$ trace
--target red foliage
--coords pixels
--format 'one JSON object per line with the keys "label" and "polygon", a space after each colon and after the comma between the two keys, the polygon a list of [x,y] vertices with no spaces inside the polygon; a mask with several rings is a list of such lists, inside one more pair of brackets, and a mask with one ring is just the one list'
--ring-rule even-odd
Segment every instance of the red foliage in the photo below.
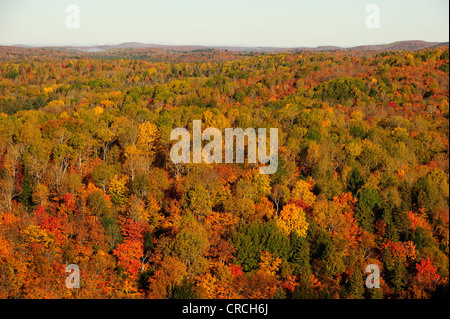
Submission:
{"label": "red foliage", "polygon": [[229,267],[231,272],[234,277],[237,277],[243,275],[242,267],[240,266],[236,266],[238,265],[231,264]]}
{"label": "red foliage", "polygon": [[436,284],[438,284],[441,280],[441,278],[439,274],[437,274],[437,267],[434,267],[431,262],[430,259],[423,259],[420,261],[421,262],[416,264],[417,273],[416,278],[417,281],[421,284],[426,287],[431,287]]}

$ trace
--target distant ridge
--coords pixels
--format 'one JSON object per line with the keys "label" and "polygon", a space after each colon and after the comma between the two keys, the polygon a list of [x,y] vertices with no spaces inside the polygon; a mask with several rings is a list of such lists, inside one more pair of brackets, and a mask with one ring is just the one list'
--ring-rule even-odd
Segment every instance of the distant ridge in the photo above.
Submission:
{"label": "distant ridge", "polygon": [[407,50],[410,51],[415,51],[429,48],[444,45],[448,45],[448,42],[440,43],[442,42],[437,42],[415,41],[399,41],[391,43],[379,45],[375,45],[357,46],[350,48],[350,50],[365,51],[369,50],[382,51]]}
{"label": "distant ridge", "polygon": [[51,45],[47,46],[13,45],[9,47],[34,48],[47,48],[67,50],[74,50],[88,52],[95,52],[119,49],[143,49],[150,48],[165,49],[173,51],[189,51],[214,49],[234,51],[272,52],[281,52],[297,50],[304,51],[389,51],[400,50],[415,51],[449,44],[449,42],[430,42],[418,40],[409,40],[407,41],[398,41],[386,44],[364,45],[355,46],[346,48],[332,45],[313,47],[293,47],[289,48],[275,47],[256,47],[234,46],[213,46],[191,45],[174,45],[152,44],[148,44],[137,42],[131,42],[109,45],[75,46],[61,46]]}

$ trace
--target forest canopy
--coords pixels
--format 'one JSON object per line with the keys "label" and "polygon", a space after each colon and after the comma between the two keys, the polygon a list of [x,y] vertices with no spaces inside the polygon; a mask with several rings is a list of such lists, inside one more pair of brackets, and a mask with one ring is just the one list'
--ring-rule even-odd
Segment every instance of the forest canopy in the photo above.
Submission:
{"label": "forest canopy", "polygon": [[[322,52],[241,53],[218,50],[171,53],[157,51],[143,59],[139,50],[118,50],[99,54],[79,54],[40,49],[28,51],[0,46],[0,298],[345,298],[430,298],[448,292],[449,262],[449,46],[417,51],[361,52],[334,51]],[[175,128],[192,129],[193,120],[201,120],[204,127],[227,128],[278,128],[278,170],[270,175],[259,174],[259,165],[250,163],[192,164],[174,163],[170,160],[170,132]],[[77,264],[82,272],[80,289],[66,289],[66,265]],[[381,288],[367,289],[365,268],[372,263],[380,268]]]}

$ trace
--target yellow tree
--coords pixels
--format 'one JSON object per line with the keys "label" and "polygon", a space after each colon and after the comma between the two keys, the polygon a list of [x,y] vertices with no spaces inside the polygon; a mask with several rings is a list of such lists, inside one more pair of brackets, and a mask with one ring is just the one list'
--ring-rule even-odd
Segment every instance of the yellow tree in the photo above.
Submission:
{"label": "yellow tree", "polygon": [[110,186],[108,191],[111,196],[111,201],[115,204],[119,206],[119,207],[124,205],[126,203],[127,199],[127,190],[128,192],[126,185],[126,177],[124,176],[118,177],[120,176],[116,175],[111,179]]}
{"label": "yellow tree", "polygon": [[260,258],[261,260],[259,264],[259,271],[266,274],[271,275],[275,275],[279,269],[280,266],[282,262],[281,258],[274,256],[269,252],[268,251],[264,251],[263,253],[262,251]]}
{"label": "yellow tree", "polygon": [[302,237],[306,236],[307,230],[309,225],[306,219],[306,215],[303,209],[294,204],[295,203],[291,203],[284,206],[280,214],[276,220],[277,225],[281,230],[287,234],[294,232],[296,232],[298,236]]}
{"label": "yellow tree", "polygon": [[306,205],[311,206],[315,202],[316,198],[312,191],[313,184],[310,182],[302,180],[298,180],[295,184],[293,190],[292,188],[291,198],[295,200],[297,200],[301,199]]}
{"label": "yellow tree", "polygon": [[157,127],[155,124],[149,122],[145,122],[139,125],[139,131],[136,145],[146,156],[151,158],[154,156],[156,148],[156,142],[158,138],[159,134]]}

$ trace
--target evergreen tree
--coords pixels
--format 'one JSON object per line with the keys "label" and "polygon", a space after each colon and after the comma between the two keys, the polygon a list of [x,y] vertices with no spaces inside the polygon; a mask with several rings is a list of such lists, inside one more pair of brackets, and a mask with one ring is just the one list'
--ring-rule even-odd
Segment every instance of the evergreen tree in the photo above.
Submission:
{"label": "evergreen tree", "polygon": [[355,212],[355,218],[357,221],[360,227],[372,233],[374,232],[375,217],[373,211],[363,204],[361,204],[356,207]]}
{"label": "evergreen tree", "polygon": [[383,201],[379,194],[377,190],[371,187],[366,187],[368,188],[360,189],[357,193],[358,203],[355,212],[355,217],[361,227],[366,230],[372,233],[374,232],[374,228],[376,217],[380,217],[381,213],[381,209]]}
{"label": "evergreen tree", "polygon": [[181,284],[177,285],[177,284],[172,285],[171,289],[170,290],[171,298],[174,299],[194,299],[198,298],[195,292],[194,293],[194,288],[193,284],[189,283],[189,281],[185,278],[184,278]]}
{"label": "evergreen tree", "polygon": [[383,293],[381,287],[379,288],[372,288],[369,293],[370,299],[383,299]]}
{"label": "evergreen tree", "polygon": [[293,292],[292,293],[292,299],[313,299],[317,296],[314,295],[314,292],[310,284],[305,282],[302,280],[300,284],[301,285],[296,286]]}
{"label": "evergreen tree", "polygon": [[357,168],[353,168],[350,172],[346,183],[347,185],[347,189],[354,194],[356,194],[359,189],[363,186],[365,182],[365,178],[364,177]]}
{"label": "evergreen tree", "polygon": [[263,224],[261,221],[256,221],[247,225],[243,225],[234,232],[231,239],[236,248],[235,260],[236,264],[241,264],[244,271],[248,271],[257,269],[260,261],[260,255],[262,251],[267,251],[278,256],[279,257],[284,260],[288,260],[290,253],[290,240],[277,226],[275,222],[271,221]]}
{"label": "evergreen tree", "polygon": [[398,189],[401,200],[400,209],[403,211],[408,211],[412,210],[412,195],[411,188],[408,184],[406,180],[399,185]]}
{"label": "evergreen tree", "polygon": [[406,285],[407,281],[407,270],[403,262],[399,259],[397,259],[395,263],[393,268],[392,273],[391,283],[393,287],[395,292],[397,293],[401,292]]}
{"label": "evergreen tree", "polygon": [[363,280],[361,271],[357,267],[353,272],[350,278],[350,284],[349,289],[350,297],[353,299],[364,299],[364,293],[365,291],[364,286],[364,282]]}
{"label": "evergreen tree", "polygon": [[287,297],[286,293],[283,288],[280,287],[276,292],[273,297],[273,299],[286,299]]}
{"label": "evergreen tree", "polygon": [[294,265],[294,275],[300,275],[305,278],[309,278],[311,274],[310,256],[309,253],[310,250],[308,240],[304,237],[300,237],[294,232],[291,239],[291,250],[292,254],[290,260]]}
{"label": "evergreen tree", "polygon": [[385,232],[385,238],[386,238],[393,242],[396,242],[400,240],[398,232],[394,224],[392,222],[388,224],[387,224]]}
{"label": "evergreen tree", "polygon": [[421,228],[418,227],[415,232],[414,237],[414,242],[416,246],[416,249],[421,252],[424,246],[423,232],[422,232]]}
{"label": "evergreen tree", "polygon": [[31,210],[33,207],[33,203],[32,196],[33,190],[31,180],[29,173],[28,168],[26,168],[22,182],[22,190],[18,197],[19,202],[20,202],[26,207]]}

